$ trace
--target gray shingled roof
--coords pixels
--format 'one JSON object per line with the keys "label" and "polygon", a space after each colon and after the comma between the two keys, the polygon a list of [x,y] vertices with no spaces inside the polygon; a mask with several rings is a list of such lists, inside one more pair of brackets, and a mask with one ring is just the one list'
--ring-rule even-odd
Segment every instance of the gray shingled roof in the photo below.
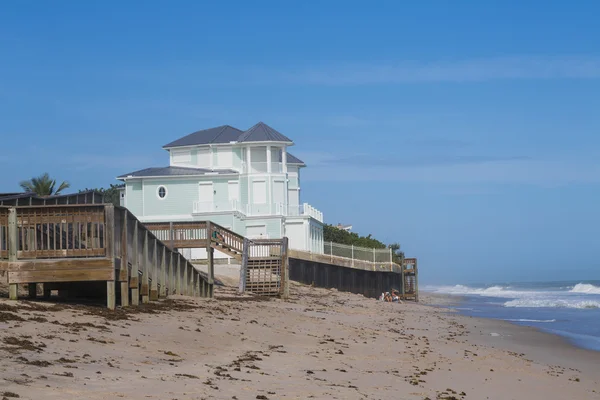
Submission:
{"label": "gray shingled roof", "polygon": [[[305,165],[305,163],[301,160],[290,153],[288,151],[287,156],[287,162],[288,164],[292,164]],[[282,153],[280,150],[278,154],[278,162],[282,162]]]}
{"label": "gray shingled roof", "polygon": [[163,146],[163,148],[179,147],[184,146],[212,144],[225,144],[233,141],[242,142],[263,142],[267,141],[284,142],[292,143],[292,140],[264,123],[260,122],[244,132],[234,127],[227,125],[207,129],[195,132]]}
{"label": "gray shingled roof", "polygon": [[292,143],[292,140],[262,122],[260,122],[255,125],[246,131],[238,138],[238,142],[263,142],[267,141],[286,142]]}
{"label": "gray shingled roof", "polygon": [[238,173],[237,171],[231,170],[214,170],[202,168],[198,168],[176,167],[171,166],[167,167],[156,167],[148,168],[119,176],[117,179],[122,179],[130,177],[143,177],[166,176],[184,176],[201,175],[209,173],[228,174]]}
{"label": "gray shingled roof", "polygon": [[232,141],[237,141],[243,131],[228,125],[224,125],[217,127],[203,130],[192,133],[188,135],[163,146],[163,148],[177,147],[193,145],[198,145],[216,143],[228,143]]}

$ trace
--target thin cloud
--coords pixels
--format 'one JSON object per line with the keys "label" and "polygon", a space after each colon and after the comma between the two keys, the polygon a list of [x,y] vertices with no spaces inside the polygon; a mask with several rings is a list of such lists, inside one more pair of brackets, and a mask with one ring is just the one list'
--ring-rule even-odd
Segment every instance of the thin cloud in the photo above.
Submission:
{"label": "thin cloud", "polygon": [[314,153],[303,158],[306,160],[314,160],[316,165],[325,166],[334,166],[338,165],[348,167],[359,167],[363,168],[380,167],[400,168],[413,167],[446,166],[472,164],[482,164],[491,163],[525,161],[531,159],[527,156],[503,156],[481,155],[430,155],[403,153],[402,156],[394,155],[355,154],[348,156],[340,156],[324,153]]}
{"label": "thin cloud", "polygon": [[554,187],[575,184],[600,184],[600,163],[582,160],[530,160],[515,160],[493,161],[482,163],[468,163],[449,165],[429,165],[404,167],[380,166],[374,166],[370,167],[333,165],[327,166],[320,165],[314,168],[309,164],[307,169],[303,172],[305,181],[324,181],[328,182],[343,181],[355,182],[362,181],[405,182],[429,184],[519,184],[547,187]]}
{"label": "thin cloud", "polygon": [[419,62],[413,61],[408,62],[368,64],[349,64],[311,67],[288,71],[271,71],[254,79],[254,83],[278,83],[343,86],[348,85],[391,84],[450,82],[479,82],[495,80],[524,79],[600,79],[600,56],[558,56],[550,57],[514,56],[509,57],[486,58],[452,61]]}

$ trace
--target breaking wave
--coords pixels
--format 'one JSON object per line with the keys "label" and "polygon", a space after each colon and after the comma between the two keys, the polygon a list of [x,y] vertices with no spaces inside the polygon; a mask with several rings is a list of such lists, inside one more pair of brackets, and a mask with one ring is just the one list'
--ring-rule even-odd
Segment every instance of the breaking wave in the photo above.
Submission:
{"label": "breaking wave", "polygon": [[457,295],[477,295],[487,297],[501,297],[510,298],[519,297],[533,292],[526,291],[508,290],[511,286],[506,287],[498,286],[493,286],[485,288],[477,288],[461,285],[456,285],[454,286],[446,286],[431,288],[430,290],[437,293]]}
{"label": "breaking wave", "polygon": [[505,307],[528,308],[565,308],[588,309],[593,309],[600,308],[600,301],[581,300],[569,299],[570,300],[562,299],[530,299],[517,299],[509,301],[503,304]]}
{"label": "breaking wave", "polygon": [[599,287],[589,284],[580,283],[576,285],[568,292],[573,293],[595,294],[600,294],[600,287]]}
{"label": "breaking wave", "polygon": [[506,321],[517,322],[530,322],[545,323],[549,323],[556,322],[556,319],[545,320],[527,319],[505,319]]}

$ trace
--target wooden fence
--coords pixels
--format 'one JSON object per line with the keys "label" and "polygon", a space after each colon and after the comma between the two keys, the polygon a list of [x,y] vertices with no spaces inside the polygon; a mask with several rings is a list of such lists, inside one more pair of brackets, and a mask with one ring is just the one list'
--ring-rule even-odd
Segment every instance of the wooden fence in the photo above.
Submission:
{"label": "wooden fence", "polygon": [[127,209],[106,204],[96,205],[60,205],[0,207],[0,280],[5,280],[9,285],[9,297],[16,300],[18,285],[44,283],[45,295],[50,294],[48,288],[60,288],[63,282],[107,281],[107,306],[112,309],[116,306],[118,291],[121,306],[135,305],[173,294],[209,297],[213,295],[214,276],[211,269],[208,275],[197,271],[189,261],[149,230]]}

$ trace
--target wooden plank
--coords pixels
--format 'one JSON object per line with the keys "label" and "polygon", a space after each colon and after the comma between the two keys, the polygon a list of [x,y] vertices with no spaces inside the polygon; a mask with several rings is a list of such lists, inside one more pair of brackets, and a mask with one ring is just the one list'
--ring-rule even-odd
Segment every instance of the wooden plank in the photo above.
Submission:
{"label": "wooden plank", "polygon": [[109,269],[113,266],[111,262],[108,258],[86,259],[60,259],[46,260],[42,259],[30,260],[19,260],[19,261],[3,263],[5,269],[11,272],[28,271],[59,270],[75,270],[79,269],[83,270],[92,269]]}
{"label": "wooden plank", "polygon": [[114,269],[94,269],[92,270],[58,270],[36,271],[30,271],[8,272],[9,283],[27,283],[38,282],[42,283],[47,282],[67,282],[90,281],[105,281],[114,280]]}

